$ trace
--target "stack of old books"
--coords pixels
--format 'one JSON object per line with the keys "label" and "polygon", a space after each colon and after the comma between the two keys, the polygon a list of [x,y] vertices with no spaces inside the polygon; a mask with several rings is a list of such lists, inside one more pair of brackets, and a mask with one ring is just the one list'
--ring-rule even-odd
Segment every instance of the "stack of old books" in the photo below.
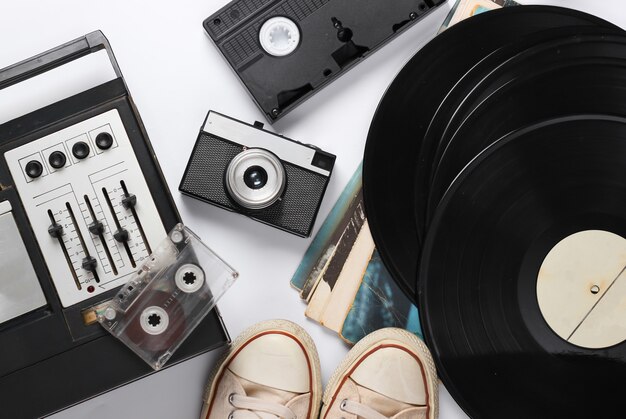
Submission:
{"label": "stack of old books", "polygon": [[291,282],[292,286],[298,290],[302,299],[308,303],[305,315],[309,318],[338,333],[341,338],[350,343],[354,343],[371,332],[384,327],[400,327],[422,336],[417,309],[397,286],[384,266],[375,248],[364,209],[362,193],[361,170],[359,166],[309,247]]}

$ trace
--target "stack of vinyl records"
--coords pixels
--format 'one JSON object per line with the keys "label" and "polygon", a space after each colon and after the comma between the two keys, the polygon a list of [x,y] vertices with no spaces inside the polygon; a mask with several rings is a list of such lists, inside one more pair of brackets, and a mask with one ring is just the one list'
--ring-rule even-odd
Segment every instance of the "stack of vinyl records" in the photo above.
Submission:
{"label": "stack of vinyl records", "polygon": [[363,179],[366,212],[377,249],[394,279],[419,307],[425,338],[433,352],[443,383],[465,411],[474,418],[609,418],[626,416],[626,204],[626,32],[596,17],[568,9],[539,6],[518,6],[485,13],[456,24],[425,46],[402,70],[383,97],[372,123],[365,152]]}

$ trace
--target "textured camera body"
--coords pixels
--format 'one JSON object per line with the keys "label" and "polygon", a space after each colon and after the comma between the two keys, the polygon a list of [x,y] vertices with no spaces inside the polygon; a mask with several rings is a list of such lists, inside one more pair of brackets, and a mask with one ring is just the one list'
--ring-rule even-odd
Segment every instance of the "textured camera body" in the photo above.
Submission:
{"label": "textured camera body", "polygon": [[[336,157],[317,148],[297,142],[262,129],[262,124],[249,125],[212,111],[210,111],[197,139],[179,188],[182,193],[225,209],[236,212],[261,222],[302,237],[310,236],[318,212],[330,178]],[[235,158],[248,150],[253,149],[263,150],[276,157],[283,169],[284,179],[284,186],[274,202],[263,208],[250,208],[238,201],[227,184],[229,167]]]}

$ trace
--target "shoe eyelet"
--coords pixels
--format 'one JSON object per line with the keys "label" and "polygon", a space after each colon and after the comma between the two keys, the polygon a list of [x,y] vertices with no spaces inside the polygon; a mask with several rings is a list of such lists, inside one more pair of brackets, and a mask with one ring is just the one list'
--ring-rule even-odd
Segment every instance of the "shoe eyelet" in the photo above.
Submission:
{"label": "shoe eyelet", "polygon": [[234,419],[234,412],[231,412],[228,417],[228,419]]}
{"label": "shoe eyelet", "polygon": [[[339,407],[340,407],[340,410],[345,411],[345,408],[347,404],[347,399],[343,399],[345,400],[342,400]],[[346,419],[344,418],[343,418],[341,419]]]}
{"label": "shoe eyelet", "polygon": [[[233,401],[234,403],[234,398],[235,394],[233,393],[228,396],[228,400],[232,407],[233,405],[234,407]],[[232,411],[228,419],[231,419],[231,415],[232,417],[233,415]]]}

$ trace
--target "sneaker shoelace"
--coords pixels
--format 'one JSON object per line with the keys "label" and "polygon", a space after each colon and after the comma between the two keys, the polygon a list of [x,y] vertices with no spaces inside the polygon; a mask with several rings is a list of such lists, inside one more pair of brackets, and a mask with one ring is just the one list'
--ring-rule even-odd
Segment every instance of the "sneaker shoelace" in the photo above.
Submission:
{"label": "sneaker shoelace", "polygon": [[285,406],[278,403],[270,402],[261,399],[235,394],[231,394],[229,397],[229,402],[236,410],[231,413],[228,419],[258,419],[258,415],[254,414],[254,412],[263,412],[272,414],[282,419],[297,419],[297,417],[293,411]]}
{"label": "sneaker shoelace", "polygon": [[372,408],[357,402],[345,399],[341,402],[340,406],[340,410],[353,414],[364,419],[390,419]]}

